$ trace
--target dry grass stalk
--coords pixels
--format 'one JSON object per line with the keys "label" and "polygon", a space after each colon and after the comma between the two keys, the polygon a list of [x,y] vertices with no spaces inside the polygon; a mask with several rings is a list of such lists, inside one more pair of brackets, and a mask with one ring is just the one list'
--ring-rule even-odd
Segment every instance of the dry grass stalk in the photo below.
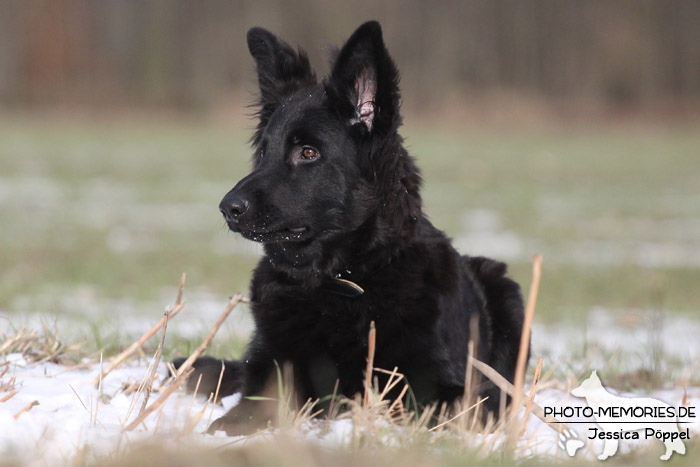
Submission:
{"label": "dry grass stalk", "polygon": [[45,354],[46,354],[42,360],[55,361],[55,359],[60,350],[61,345],[59,340],[59,336],[57,327],[54,327],[55,330],[53,335],[49,330],[43,319],[40,316],[39,320],[43,330],[44,334],[45,350]]}
{"label": "dry grass stalk", "polygon": [[149,340],[163,325],[165,321],[174,318],[184,307],[184,303],[181,303],[174,308],[168,315],[164,317],[146,333],[143,336],[133,343],[125,350],[113,359],[104,371],[93,380],[92,384],[98,384],[100,379],[105,377],[113,370],[117,368],[135,352],[139,350],[143,344]]}
{"label": "dry grass stalk", "polygon": [[103,382],[102,373],[104,369],[103,366],[104,361],[103,360],[103,352],[100,352],[100,375],[98,385],[98,394],[101,400],[102,396],[103,386]]}
{"label": "dry grass stalk", "polygon": [[32,408],[37,405],[39,405],[39,402],[35,400],[35,401],[32,402],[28,404],[23,408],[13,415],[13,417],[16,421],[19,418],[22,413],[28,412]]}
{"label": "dry grass stalk", "polygon": [[187,372],[182,374],[181,377],[176,378],[161,394],[159,398],[157,399],[141,413],[128,425],[122,429],[122,432],[131,431],[146,419],[151,413],[159,408],[186,379],[194,370],[190,368]]}
{"label": "dry grass stalk", "polygon": [[[485,398],[468,405],[457,404],[453,407],[435,404],[426,407],[415,413],[404,409],[403,399],[409,390],[404,377],[396,368],[390,371],[374,367],[373,363],[376,346],[376,331],[370,333],[368,344],[368,364],[364,384],[366,393],[351,400],[340,401],[351,409],[340,414],[337,418],[352,420],[353,433],[352,438],[352,446],[366,448],[376,444],[383,445],[386,436],[376,437],[377,430],[390,430],[392,442],[400,445],[404,441],[414,444],[416,437],[426,437],[429,443],[434,443],[446,436],[451,437],[455,435],[463,439],[475,433],[494,432],[507,428],[503,423],[497,425],[492,419],[484,425],[478,414]],[[493,452],[502,437],[492,436],[479,445],[478,449],[486,454]],[[389,376],[381,388],[372,380],[372,376],[381,373]],[[470,377],[465,375],[465,384],[468,388],[481,373],[475,373]],[[467,361],[467,368],[476,368],[478,361],[472,357]],[[405,383],[397,398],[392,394],[401,382]],[[505,394],[512,394],[512,387],[503,389]],[[475,343],[471,342],[470,351],[474,352]]]}
{"label": "dry grass stalk", "polygon": [[544,374],[539,380],[538,386],[540,390],[554,388],[561,388],[561,382],[557,379],[555,379],[554,375],[560,363],[559,358]]}
{"label": "dry grass stalk", "polygon": [[309,398],[297,412],[297,415],[295,416],[293,428],[297,429],[301,429],[302,425],[308,421],[316,418],[323,413],[323,409],[317,409],[314,411],[318,402]]}
{"label": "dry grass stalk", "polygon": [[394,367],[393,371],[389,371],[379,368],[373,368],[374,373],[375,372],[387,374],[389,377],[381,392],[378,393],[381,400],[387,397],[389,392],[398,384],[405,379],[405,376],[401,373],[398,372],[398,367]]}
{"label": "dry grass stalk", "polygon": [[156,423],[153,430],[154,433],[158,433],[159,428],[161,420],[163,415],[163,411],[164,407],[162,405],[158,411],[158,415],[156,419]]}
{"label": "dry grass stalk", "polygon": [[188,415],[191,410],[196,400],[198,394],[202,379],[202,375],[201,373],[198,377],[196,385],[192,394],[190,406],[188,410]]}
{"label": "dry grass stalk", "polygon": [[[142,404],[139,410],[139,414],[145,410],[152,388],[152,383],[155,376],[160,358],[158,348],[150,361],[146,373],[138,384],[133,384],[125,388],[124,394],[130,394],[135,392],[135,396],[132,399],[126,414],[126,419],[129,419],[134,408],[140,397],[143,395]],[[167,325],[167,319],[164,325],[161,329],[165,329]],[[164,333],[161,337],[161,342],[164,341]],[[164,314],[168,315],[168,309]]]}
{"label": "dry grass stalk", "polygon": [[87,412],[92,416],[91,412],[87,407],[80,397],[77,392],[71,384],[67,385],[70,387],[72,391],[75,395],[77,399],[78,399],[80,403],[86,411]]}
{"label": "dry grass stalk", "polygon": [[400,417],[405,413],[405,409],[403,405],[403,399],[407,392],[409,388],[408,384],[405,384],[402,390],[392,404],[390,405],[388,410],[390,415],[397,413]]}
{"label": "dry grass stalk", "polygon": [[181,304],[182,302],[182,298],[184,290],[184,288],[186,280],[186,274],[184,271],[181,276],[181,277],[176,298],[175,305]]}
{"label": "dry grass stalk", "polygon": [[143,345],[169,320],[173,318],[184,308],[185,302],[182,301],[182,293],[184,289],[186,275],[183,273],[178,289],[176,303],[173,309],[168,313],[155,325],[147,332],[125,350],[115,357],[107,367],[93,380],[92,384],[97,385],[101,377],[102,379],[113,370],[117,368],[136,351],[140,350]]}
{"label": "dry grass stalk", "polygon": [[32,356],[36,355],[35,347],[41,347],[40,341],[41,339],[37,332],[24,326],[17,331],[13,336],[6,338],[0,347],[0,354],[14,353],[18,353],[24,356]]}
{"label": "dry grass stalk", "polygon": [[415,427],[425,427],[430,424],[436,409],[436,405],[432,403],[432,405],[425,407],[418,418],[418,419],[415,423]]}
{"label": "dry grass stalk", "polygon": [[520,435],[522,436],[527,425],[526,422],[529,418],[532,411],[532,407],[534,403],[534,398],[537,392],[540,378],[541,374],[543,359],[539,355],[529,394],[528,400],[525,409],[523,417],[523,430]]}
{"label": "dry grass stalk", "polygon": [[[473,366],[502,390],[512,396],[514,392],[514,386],[494,369],[485,363],[477,360],[473,358]],[[551,428],[556,431],[560,431],[569,428],[566,424],[558,421],[554,417],[544,415],[544,410],[537,403],[533,401],[532,406],[532,413]]]}
{"label": "dry grass stalk", "polygon": [[277,394],[277,405],[276,424],[283,428],[290,428],[297,424],[301,424],[300,419],[303,419],[305,413],[309,412],[318,401],[309,399],[302,405],[303,413],[299,407],[301,400],[295,389],[295,379],[291,362],[285,362],[281,367],[277,365],[277,385],[276,390]]}
{"label": "dry grass stalk", "polygon": [[533,276],[525,312],[525,317],[521,336],[520,345],[516,366],[514,385],[515,389],[513,396],[513,402],[511,410],[511,417],[515,417],[519,406],[523,386],[530,340],[531,330],[536,304],[541,274],[542,257],[536,254],[533,259]]}
{"label": "dry grass stalk", "polygon": [[0,398],[0,403],[2,403],[6,402],[16,395],[20,391],[14,391]]}
{"label": "dry grass stalk", "polygon": [[181,377],[183,373],[189,369],[197,358],[199,358],[209,345],[211,341],[223,323],[239,302],[244,301],[242,294],[236,294],[231,299],[227,307],[195,352],[186,359],[176,372],[176,379]]}
{"label": "dry grass stalk", "polygon": [[[125,395],[129,395],[140,390],[141,383],[131,382],[127,381],[123,381],[121,385],[121,392]],[[129,413],[134,408],[132,407],[129,408]]]}
{"label": "dry grass stalk", "polygon": [[328,414],[328,418],[337,418],[337,413],[338,407],[337,405],[339,397],[338,395],[339,383],[339,379],[336,379],[334,386],[334,388],[329,404]]}
{"label": "dry grass stalk", "polygon": [[178,438],[185,436],[191,433],[199,422],[203,416],[209,405],[214,400],[212,394],[210,394],[206,403],[188,422],[181,432],[178,434]]}
{"label": "dry grass stalk", "polygon": [[[0,393],[4,392],[13,391],[15,387],[16,378],[14,376],[10,377],[6,380],[4,378],[9,370],[9,361],[5,361],[0,366],[5,366],[0,372]],[[8,397],[0,399],[0,402],[4,402],[13,396],[14,394]]]}
{"label": "dry grass stalk", "polygon": [[[166,310],[164,314],[164,323],[161,329],[161,338],[152,363],[151,370],[148,378],[145,383],[144,390],[144,395],[140,411],[140,413],[144,411],[147,405],[152,389],[158,366],[159,365],[163,350],[167,327],[170,311]],[[178,300],[181,304],[181,293],[178,293]],[[183,278],[184,280],[184,273]]]}
{"label": "dry grass stalk", "polygon": [[40,319],[43,330],[43,335],[32,329],[28,329],[26,326],[19,329],[13,336],[7,337],[3,336],[4,340],[0,344],[0,354],[17,353],[21,354],[27,361],[48,361],[61,364],[74,363],[78,359],[71,355],[78,352],[82,346],[82,343],[69,345],[65,345],[60,341],[57,329],[52,333],[44,322]]}
{"label": "dry grass stalk", "polygon": [[475,315],[470,318],[469,327],[469,335],[470,337],[467,348],[468,352],[468,356],[466,364],[464,392],[462,399],[462,405],[465,406],[471,405],[471,399],[473,395],[474,388],[478,387],[479,383],[474,372],[470,362],[470,357],[479,358],[476,354],[479,342],[479,319],[478,315]]}
{"label": "dry grass stalk", "polygon": [[[508,434],[507,444],[511,449],[515,444],[520,430],[517,418],[517,413],[521,405],[522,396],[526,367],[526,362],[528,357],[532,322],[533,322],[541,274],[542,257],[536,254],[533,258],[533,271],[532,282],[529,293],[525,314],[516,366],[514,382],[514,388],[512,396],[512,402],[508,419],[510,427]],[[501,413],[503,414],[505,410],[504,404],[506,400],[502,399],[502,408]],[[506,420],[505,417],[501,420]]]}
{"label": "dry grass stalk", "polygon": [[194,370],[192,366],[194,362],[206,349],[222,324],[236,306],[243,298],[241,294],[236,294],[231,299],[227,307],[198,348],[183,363],[177,371],[174,378],[168,387],[161,393],[160,397],[144,410],[128,425],[122,430],[123,432],[132,430],[142,422],[149,415],[164,403],[170,396],[187,378]]}
{"label": "dry grass stalk", "polygon": [[[98,387],[98,394],[97,399],[94,419],[93,423],[93,427],[95,427],[97,423],[98,417],[98,411],[103,399],[103,381],[100,376]],[[100,356],[100,373],[103,369],[103,355],[101,351]]]}
{"label": "dry grass stalk", "polygon": [[461,411],[449,419],[429,429],[429,431],[433,431],[438,429],[458,419],[469,412],[475,409],[479,405],[483,403],[486,399],[481,399],[475,403],[471,406]]}
{"label": "dry grass stalk", "polygon": [[474,357],[474,342],[471,338],[468,343],[468,355],[466,367],[465,376],[464,392],[462,398],[462,406],[469,406],[471,402],[473,389],[472,382],[474,372],[472,363],[470,357]]}
{"label": "dry grass stalk", "polygon": [[102,428],[107,429],[97,418],[97,410],[93,413],[92,406],[92,394],[91,397],[91,401],[90,408],[88,408],[72,385],[70,384],[68,385],[86,412],[89,416],[90,423],[95,426],[99,423]]}
{"label": "dry grass stalk", "polygon": [[374,321],[371,321],[368,337],[368,356],[366,366],[364,402],[366,406],[369,404],[372,385],[372,373],[374,362],[374,358],[376,342],[376,329]]}
{"label": "dry grass stalk", "polygon": [[36,335],[33,331],[28,330],[26,327],[21,327],[12,337],[6,338],[0,346],[0,354],[12,353],[13,352],[24,353],[18,348],[21,342],[25,341],[27,339],[27,335]]}
{"label": "dry grass stalk", "polygon": [[[217,384],[216,390],[215,391],[213,401],[215,405],[218,400],[218,399],[220,388],[222,383],[223,377],[225,370],[225,365],[223,359],[221,362],[221,369]],[[213,407],[210,413],[208,421],[208,425],[212,424],[211,423],[211,419],[213,415],[214,411]]]}

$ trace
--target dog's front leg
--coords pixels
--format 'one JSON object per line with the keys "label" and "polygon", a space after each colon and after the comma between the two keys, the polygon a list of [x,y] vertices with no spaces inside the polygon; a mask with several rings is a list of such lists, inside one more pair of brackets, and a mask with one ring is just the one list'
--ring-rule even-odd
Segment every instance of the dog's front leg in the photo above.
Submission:
{"label": "dog's front leg", "polygon": [[277,420],[279,395],[277,374],[273,369],[273,361],[260,361],[254,362],[248,361],[247,366],[245,387],[240,402],[222,417],[214,421],[207,430],[210,435],[218,431],[224,431],[230,436],[247,435],[266,428],[271,424],[276,424]]}
{"label": "dog's front leg", "polygon": [[598,456],[598,460],[604,460],[613,455],[617,452],[619,441],[615,439],[606,439],[604,442],[603,452]]}

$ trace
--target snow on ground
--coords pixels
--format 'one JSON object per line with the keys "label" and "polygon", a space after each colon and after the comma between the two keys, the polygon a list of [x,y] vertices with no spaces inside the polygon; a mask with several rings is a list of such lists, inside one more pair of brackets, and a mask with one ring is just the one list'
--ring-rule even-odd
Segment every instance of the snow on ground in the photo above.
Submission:
{"label": "snow on ground", "polygon": [[592,219],[588,216],[580,215],[578,210],[572,206],[572,200],[564,200],[558,195],[553,198],[545,196],[540,207],[540,218],[543,223],[551,222],[555,225],[577,225],[584,218],[587,226],[594,222],[600,225],[617,225],[617,230],[630,233],[626,238],[594,239],[579,239],[554,242],[544,242],[540,239],[518,235],[515,231],[507,229],[501,214],[495,210],[483,208],[465,211],[462,215],[463,231],[453,240],[458,251],[478,251],[480,255],[495,257],[510,261],[529,261],[531,251],[541,252],[549,264],[571,264],[587,266],[594,265],[635,265],[645,268],[672,267],[698,267],[700,263],[700,219],[684,217],[662,220],[640,217],[607,219],[603,217]]}
{"label": "snow on ground", "polygon": [[[0,360],[0,365],[7,363],[10,369],[4,377],[4,382],[13,380],[14,388],[0,394],[0,458],[16,456],[28,465],[72,465],[79,451],[89,446],[90,454],[96,457],[122,452],[140,442],[188,443],[205,447],[218,447],[270,439],[268,435],[257,435],[247,439],[226,437],[221,431],[213,435],[204,434],[209,424],[240,401],[240,393],[224,398],[221,405],[208,404],[204,398],[191,396],[180,390],[169,397],[162,408],[152,413],[142,424],[132,431],[125,432],[124,428],[137,416],[142,399],[134,391],[130,396],[124,393],[125,385],[139,383],[148,373],[148,361],[134,362],[121,369],[114,370],[103,379],[101,393],[92,381],[99,374],[100,364],[94,364],[78,369],[51,363],[29,363],[20,354],[11,354]],[[353,431],[350,420],[338,420],[322,431],[307,425],[300,434],[310,441],[329,447],[339,447],[348,444]],[[158,398],[159,392],[154,392],[149,399],[151,403]],[[167,370],[161,363],[158,374],[165,375]],[[200,411],[204,414],[201,418],[195,417]]]}
{"label": "snow on ground", "polygon": [[[23,461],[35,465],[69,465],[79,452],[88,445],[91,455],[98,456],[122,451],[139,442],[156,440],[160,443],[186,442],[207,446],[228,445],[232,440],[220,434],[213,436],[203,434],[210,421],[220,416],[237,401],[236,397],[224,399],[224,406],[206,406],[206,401],[178,391],[141,425],[131,432],[123,432],[123,428],[138,414],[141,402],[124,393],[124,385],[139,383],[148,372],[148,360],[140,359],[112,372],[104,380],[101,394],[92,382],[101,367],[96,363],[86,363],[84,367],[74,368],[47,362],[31,363],[18,353],[0,357],[0,374],[7,369],[0,381],[0,398],[0,456],[19,454]],[[700,352],[700,322],[675,315],[654,316],[645,311],[595,309],[590,312],[586,323],[576,325],[536,323],[533,330],[533,356],[545,356],[544,372],[555,366],[580,374],[593,368],[603,372],[612,364],[613,374],[649,367],[653,354],[661,357],[667,373],[675,375],[665,382],[664,389],[651,392],[635,391],[637,396],[657,398],[677,407],[683,400],[683,389],[679,382],[691,376],[697,380]],[[123,337],[136,336],[152,325],[159,317],[138,315],[145,307],[125,304],[115,314],[117,303],[95,305],[93,298],[82,303],[79,297],[76,302],[65,305],[76,312],[73,320],[66,316],[56,324],[60,331],[77,332],[88,323],[89,310],[110,309],[110,325],[122,330]],[[557,446],[558,433],[533,416],[520,443],[520,454],[539,455],[567,458],[567,454]],[[194,336],[202,334],[222,310],[220,300],[191,294],[185,311],[195,309],[202,322],[202,329],[192,333],[191,321],[175,319],[168,327],[168,335]],[[307,425],[300,436],[324,446],[340,447],[352,444],[353,426],[349,419],[332,422],[323,430]],[[569,395],[562,385],[538,391],[536,402],[542,406],[583,406],[585,402]],[[576,456],[593,458],[602,451],[602,440],[587,441],[590,423],[577,423],[570,426],[587,445]],[[250,330],[249,315],[239,310],[231,316],[228,331],[225,325],[217,339],[233,335],[240,336]],[[6,315],[15,328],[23,324],[40,330],[39,314]],[[620,452],[626,452],[642,444],[661,454],[664,446],[658,441],[637,442],[620,442]],[[496,450],[504,440],[489,435],[472,437],[468,442],[477,446],[482,442]],[[700,413],[700,388],[687,388],[688,403]],[[692,438],[700,433],[700,422],[681,425],[689,427]],[[166,375],[165,365],[161,362],[158,374]],[[153,401],[160,395],[155,391],[149,401]],[[194,417],[203,410],[203,416],[197,421]],[[187,432],[194,419],[197,423]]]}
{"label": "snow on ground", "polygon": [[[138,383],[148,372],[148,361],[135,362],[111,373],[103,380],[102,394],[91,382],[99,372],[99,363],[80,369],[74,369],[51,363],[28,363],[20,354],[9,354],[0,364],[7,362],[9,370],[3,379],[14,378],[14,389],[0,394],[0,401],[16,390],[16,395],[0,403],[0,455],[18,454],[30,465],[69,465],[80,450],[89,445],[91,455],[99,456],[126,450],[135,443],[145,441],[186,442],[213,447],[227,445],[233,440],[218,433],[214,436],[203,434],[210,421],[222,415],[238,401],[238,394],[224,400],[224,406],[206,406],[206,400],[177,392],[171,396],[162,408],[149,416],[143,424],[131,432],[123,432],[123,428],[138,414],[140,399],[134,404],[134,395],[124,395],[124,383]],[[534,455],[562,458],[568,457],[557,445],[558,433],[532,415],[520,444],[520,453],[525,456]],[[353,430],[351,421],[346,419],[333,422],[322,432],[306,426],[302,435],[307,439],[327,447],[350,446]],[[585,402],[557,389],[547,389],[537,393],[536,402],[542,406],[585,406]],[[586,423],[569,425],[587,445],[576,457],[594,457],[602,451],[602,440],[588,441],[588,429],[594,425]],[[683,389],[675,388],[644,395],[660,399],[677,407],[683,399]],[[620,453],[644,445],[663,453],[662,442],[650,440],[637,442],[621,442]],[[688,388],[687,393],[689,404],[700,413],[700,388]],[[478,447],[480,442],[489,441],[495,450],[503,444],[503,439],[492,440],[495,434],[468,440],[469,444]],[[691,437],[700,434],[700,423],[680,424],[681,428],[690,427]],[[187,427],[203,409],[204,413],[188,435]],[[39,403],[26,412],[19,413],[35,401]],[[160,393],[153,393],[150,401],[156,400]],[[165,367],[161,363],[160,373],[165,374]]]}
{"label": "snow on ground", "polygon": [[[162,409],[149,417],[144,424],[132,432],[122,434],[122,430],[137,414],[140,407],[140,399],[128,416],[135,395],[124,395],[123,383],[139,383],[148,372],[148,362],[137,362],[111,372],[103,381],[102,394],[91,382],[99,373],[99,363],[79,370],[51,363],[27,363],[20,354],[11,354],[6,357],[10,367],[5,379],[14,378],[14,389],[7,393],[18,392],[12,398],[0,404],[0,451],[7,454],[33,452],[31,457],[20,457],[37,465],[54,465],[69,464],[80,448],[90,446],[94,455],[106,454],[126,448],[130,443],[152,437],[175,438],[204,406],[205,401],[195,400],[183,393],[171,396]],[[209,418],[223,415],[224,409],[219,406],[209,406],[193,431],[198,434],[205,430]],[[14,415],[35,401],[39,403],[19,416]],[[160,394],[152,393],[150,401],[154,401]],[[161,364],[161,374],[165,374],[165,367]]]}
{"label": "snow on ground", "polygon": [[[700,333],[700,320],[688,318],[682,314],[655,310],[627,309],[613,309],[597,307],[588,311],[585,319],[572,323],[547,323],[535,322],[533,326],[533,356],[542,355],[545,359],[545,366],[565,361],[585,363],[590,367],[602,370],[609,362],[610,354],[616,354],[616,364],[624,363],[626,372],[641,366],[651,367],[651,358],[660,353],[673,358],[674,365],[693,366],[700,372],[700,341],[696,338]],[[101,326],[103,340],[112,335],[120,342],[132,342],[161,318],[164,306],[172,301],[173,290],[163,290],[158,299],[147,301],[103,298],[92,286],[86,285],[67,289],[48,289],[32,296],[18,297],[12,305],[12,312],[0,311],[0,321],[6,321],[16,329],[25,326],[41,330],[40,318],[50,326],[55,322],[64,341],[79,341],[91,338],[94,331],[89,323],[109,323]],[[221,297],[204,291],[188,291],[186,298],[186,306],[179,316],[168,324],[168,335],[189,339],[203,338],[226,306]],[[226,321],[217,334],[217,340],[238,339],[245,341],[252,331],[253,322],[246,304],[239,304]],[[38,310],[56,310],[53,314]]]}
{"label": "snow on ground", "polygon": [[[655,358],[660,360],[669,372],[673,367],[681,373],[692,373],[698,376],[700,367],[700,321],[682,316],[651,310],[628,309],[618,310],[597,307],[590,310],[584,322],[571,324],[553,323],[534,323],[532,334],[532,355],[544,357],[545,366],[566,363],[570,369],[574,369],[578,372],[587,368],[602,370],[611,365],[623,371],[633,371],[639,368],[653,368]],[[676,376],[688,378],[688,374]]]}

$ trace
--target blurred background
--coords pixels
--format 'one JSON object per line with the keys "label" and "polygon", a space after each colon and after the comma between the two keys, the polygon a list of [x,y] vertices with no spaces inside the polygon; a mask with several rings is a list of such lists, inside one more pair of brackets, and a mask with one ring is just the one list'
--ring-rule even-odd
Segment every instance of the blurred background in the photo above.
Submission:
{"label": "blurred background", "polygon": [[[622,326],[646,323],[658,331],[660,313],[689,316],[700,311],[700,5],[697,0],[598,0],[342,1],[120,0],[84,1],[54,0],[0,1],[0,316],[0,327],[17,325],[36,312],[93,327],[89,337],[98,348],[125,342],[121,334],[145,329],[138,316],[152,321],[172,299],[181,272],[188,272],[189,329],[207,329],[230,293],[245,291],[260,248],[227,232],[217,208],[220,198],[248,171],[251,103],[257,90],[252,59],[248,55],[244,34],[250,26],[264,26],[307,51],[320,76],[328,70],[328,56],[366,19],[381,21],[387,45],[401,70],[406,143],[424,171],[426,211],[437,226],[447,231],[463,253],[490,255],[510,262],[512,274],[528,289],[532,254],[543,253],[544,266],[537,322],[585,321],[602,309]],[[247,333],[250,323],[244,315],[229,325],[234,332]]]}
{"label": "blurred background", "polygon": [[250,88],[250,63],[243,35],[251,25],[263,25],[295,44],[302,44],[323,71],[329,44],[340,44],[357,25],[368,18],[381,19],[389,45],[404,74],[403,89],[410,108],[437,107],[453,101],[451,95],[483,95],[505,90],[559,101],[588,100],[609,109],[632,109],[665,102],[672,111],[690,111],[700,96],[700,5],[694,0],[625,0],[615,1],[499,0],[443,1],[397,0],[348,2],[332,1],[151,0],[91,1],[56,0],[24,2],[4,1],[0,24],[0,97],[5,105],[36,106],[56,104],[140,106],[157,105],[187,109],[206,109],[226,95]]}

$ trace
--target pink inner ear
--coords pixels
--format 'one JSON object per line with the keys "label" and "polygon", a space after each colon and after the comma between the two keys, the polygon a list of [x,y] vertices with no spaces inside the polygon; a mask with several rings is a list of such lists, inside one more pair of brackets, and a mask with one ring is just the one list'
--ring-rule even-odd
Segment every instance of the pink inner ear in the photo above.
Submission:
{"label": "pink inner ear", "polygon": [[356,108],[356,116],[353,123],[362,122],[371,132],[374,116],[375,118],[375,105],[374,101],[376,92],[376,81],[369,71],[365,70],[359,75],[355,84],[355,89],[357,97]]}

